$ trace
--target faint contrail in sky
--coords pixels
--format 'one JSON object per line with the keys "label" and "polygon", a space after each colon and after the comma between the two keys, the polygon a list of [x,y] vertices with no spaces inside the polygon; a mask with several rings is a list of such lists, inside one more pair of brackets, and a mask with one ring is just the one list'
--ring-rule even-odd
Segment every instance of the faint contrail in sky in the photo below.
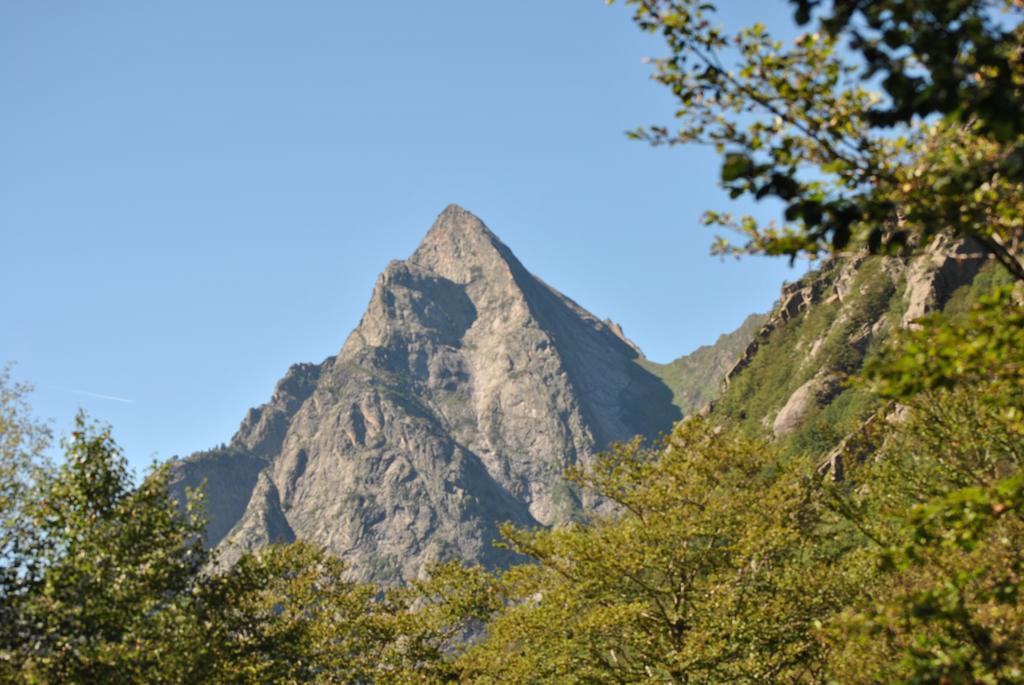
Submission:
{"label": "faint contrail in sky", "polygon": [[52,386],[57,389],[69,392],[96,398],[110,400],[125,403],[133,403],[133,400],[114,396],[108,395],[77,389],[60,386]]}

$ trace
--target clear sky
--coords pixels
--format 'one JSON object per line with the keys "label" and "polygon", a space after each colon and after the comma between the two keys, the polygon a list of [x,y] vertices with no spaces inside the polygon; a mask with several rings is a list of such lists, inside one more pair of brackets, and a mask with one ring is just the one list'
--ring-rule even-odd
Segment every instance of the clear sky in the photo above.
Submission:
{"label": "clear sky", "polygon": [[[595,0],[292,2],[242,0],[143,2],[6,0],[0,7],[0,362],[15,361],[14,377],[36,384],[32,406],[65,432],[77,407],[108,423],[136,466],[228,441],[248,407],[265,402],[290,363],[321,360],[337,351],[364,311],[376,276],[390,259],[408,257],[442,208],[455,201],[479,216],[507,243],[529,269],[596,314],[619,322],[652,360],[669,361],[737,326],[748,313],[769,309],[782,281],[800,275],[782,260],[721,261],[706,254],[713,235],[697,223],[702,210],[729,205],[717,186],[718,164],[710,150],[653,148],[627,140],[623,131],[644,123],[669,123],[675,105],[641,59],[661,52],[660,43],[636,30],[626,9]],[[769,21],[789,14],[782,1],[726,0],[732,19]]]}

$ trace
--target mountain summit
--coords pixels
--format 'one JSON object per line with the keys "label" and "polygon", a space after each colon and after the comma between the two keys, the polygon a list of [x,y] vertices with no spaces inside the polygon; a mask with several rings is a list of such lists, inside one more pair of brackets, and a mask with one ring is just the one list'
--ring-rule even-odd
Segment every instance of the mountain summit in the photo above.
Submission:
{"label": "mountain summit", "polygon": [[386,581],[415,578],[428,563],[453,557],[497,567],[510,561],[508,552],[493,547],[499,524],[554,525],[593,505],[562,477],[565,467],[586,460],[613,441],[666,431],[680,415],[668,386],[640,365],[641,355],[614,324],[602,321],[527,271],[509,249],[475,216],[454,204],[443,211],[410,259],[391,262],[377,280],[366,312],[337,355],[321,363],[291,366],[268,403],[250,411],[228,446],[196,454],[173,465],[176,492],[205,483],[209,515],[208,544],[219,546],[227,564],[245,551],[270,543],[301,538],[324,544],[347,561],[355,578]]}

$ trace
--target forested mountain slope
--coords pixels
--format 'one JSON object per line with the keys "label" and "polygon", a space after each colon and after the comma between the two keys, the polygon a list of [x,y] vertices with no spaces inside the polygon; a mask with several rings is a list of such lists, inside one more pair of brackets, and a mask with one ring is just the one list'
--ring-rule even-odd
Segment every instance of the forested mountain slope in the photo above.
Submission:
{"label": "forested mountain slope", "polygon": [[731,370],[767,319],[767,314],[751,314],[732,332],[722,334],[712,345],[703,345],[692,352],[663,365],[644,358],[639,361],[641,365],[659,377],[672,389],[674,402],[685,416],[699,411],[720,395],[723,378]]}
{"label": "forested mountain slope", "polygon": [[995,284],[1009,280],[1002,269],[970,244],[943,239],[935,242],[914,259],[861,254],[832,258],[796,282],[783,287],[779,302],[727,375],[721,397],[713,403],[710,414],[718,422],[739,427],[751,435],[766,432],[785,443],[791,452],[825,453],[852,431],[877,407],[868,392],[847,386],[847,379],[878,351],[895,330],[913,326],[916,319],[931,311],[959,311]]}

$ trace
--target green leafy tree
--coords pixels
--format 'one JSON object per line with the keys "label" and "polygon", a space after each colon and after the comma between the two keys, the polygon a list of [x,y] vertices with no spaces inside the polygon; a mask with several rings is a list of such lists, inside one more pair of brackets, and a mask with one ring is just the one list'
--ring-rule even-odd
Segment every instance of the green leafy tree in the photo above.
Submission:
{"label": "green leafy tree", "polygon": [[916,397],[914,408],[889,431],[875,461],[851,469],[852,488],[837,499],[836,508],[843,520],[852,521],[871,544],[862,558],[874,567],[862,594],[846,608],[843,616],[830,626],[836,655],[832,666],[841,682],[972,683],[1018,683],[1024,681],[1020,658],[1024,657],[1024,605],[1019,594],[1024,544],[1024,479],[1021,468],[1024,457],[1024,437],[1008,423],[1008,416],[971,389],[938,390]]}
{"label": "green leafy tree", "polygon": [[66,445],[66,461],[58,468],[41,472],[25,506],[34,527],[30,534],[43,542],[34,563],[39,576],[30,589],[15,599],[20,634],[14,648],[21,675],[27,682],[165,682],[165,656],[174,649],[174,633],[187,619],[184,598],[208,558],[200,542],[202,520],[191,507],[184,515],[168,493],[166,468],[156,468],[138,486],[133,482],[124,458],[107,431],[90,426],[80,414],[70,441]]}
{"label": "green leafy tree", "polygon": [[0,478],[4,549],[0,559],[3,623],[0,629],[0,681],[16,683],[365,683],[400,684],[445,682],[453,677],[448,655],[495,602],[485,603],[489,575],[479,569],[440,566],[432,579],[389,591],[349,580],[341,560],[308,543],[274,546],[242,557],[233,567],[219,573],[201,542],[200,498],[192,495],[183,507],[169,495],[166,466],[155,468],[137,484],[108,429],[96,428],[79,415],[61,466],[41,458],[49,432],[29,418],[25,385],[10,385],[6,371],[0,378]]}
{"label": "green leafy tree", "polygon": [[[972,238],[1019,280],[1024,280],[1021,240],[1024,235],[1024,65],[1020,3],[979,0],[837,0],[821,12],[817,0],[796,0],[797,17],[803,24],[817,20],[820,26],[787,45],[773,38],[761,23],[729,33],[714,22],[714,6],[701,0],[628,0],[640,29],[663,36],[669,53],[656,61],[655,79],[667,86],[679,102],[676,127],[655,126],[634,131],[632,136],[657,144],[708,144],[722,153],[721,181],[732,197],[775,198],[785,205],[785,222],[760,225],[753,217],[708,211],[705,223],[738,230],[746,240],[737,247],[720,238],[713,249],[720,253],[756,252],[794,257],[863,246],[876,250],[923,243],[940,234]],[[842,52],[842,40],[848,39],[856,52]]]}
{"label": "green leafy tree", "polygon": [[492,575],[483,570],[451,563],[435,568],[429,579],[385,591],[376,586],[349,580],[343,562],[315,545],[299,542],[269,547],[246,555],[226,572],[206,578],[196,591],[197,603],[191,646],[193,675],[181,682],[239,683],[377,683],[381,685],[406,685],[454,682],[458,674],[450,657],[479,626],[483,618],[499,609]]}
{"label": "green leafy tree", "polygon": [[37,587],[39,581],[41,552],[44,542],[37,533],[29,511],[32,486],[45,463],[42,455],[50,442],[51,436],[48,426],[32,420],[26,398],[32,387],[23,383],[12,383],[9,365],[0,372],[0,679],[13,680],[12,664],[13,658],[12,647],[25,639],[26,630],[17,608],[25,595]]}
{"label": "green leafy tree", "polygon": [[476,682],[623,683],[810,682],[825,669],[826,644],[818,639],[817,626],[847,601],[850,591],[843,578],[822,572],[842,550],[814,544],[820,511],[811,483],[780,463],[767,444],[721,434],[700,419],[682,422],[663,447],[645,451],[638,442],[620,446],[574,477],[614,504],[614,511],[583,525],[548,531],[506,531],[512,547],[538,562],[505,572],[499,584],[507,605],[488,625],[486,638],[461,656],[464,678]]}
{"label": "green leafy tree", "polygon": [[460,654],[481,635],[487,621],[505,609],[507,597],[494,573],[478,566],[467,566],[456,559],[429,569],[427,578],[390,591],[387,597],[397,627],[396,638],[386,652],[383,660],[386,677],[378,676],[378,682],[401,684],[417,684],[463,682],[464,674],[455,655]]}
{"label": "green leafy tree", "polygon": [[200,587],[199,631],[196,636],[201,655],[203,682],[223,683],[372,682],[381,654],[394,633],[394,624],[384,604],[375,601],[376,587],[346,580],[342,561],[309,544],[299,543],[274,546],[243,557],[224,573],[208,578]]}
{"label": "green leafy tree", "polygon": [[[1014,23],[1021,9],[1020,3],[1003,0],[835,0],[821,16],[821,27],[832,36],[849,36],[850,48],[860,53],[865,63],[865,75],[877,76],[889,100],[865,114],[877,126],[893,125],[932,115],[947,117],[954,121],[978,121],[984,134],[1000,141],[1012,141],[1024,131],[1019,25]],[[823,6],[822,0],[793,0],[797,19],[802,25],[811,21],[815,11]],[[1001,22],[1000,11],[1011,15]]]}
{"label": "green leafy tree", "polygon": [[1024,568],[1024,360],[1022,311],[1007,287],[986,296],[965,316],[951,318],[932,315],[918,329],[905,332],[884,357],[870,365],[865,382],[882,396],[899,401],[903,415],[878,437],[874,460],[851,471],[854,487],[835,500],[843,519],[853,522],[872,544],[871,555],[879,571],[870,593],[850,607],[838,628],[836,666],[844,682],[977,683],[1024,683],[1024,605],[1021,594],[1021,573]]}

